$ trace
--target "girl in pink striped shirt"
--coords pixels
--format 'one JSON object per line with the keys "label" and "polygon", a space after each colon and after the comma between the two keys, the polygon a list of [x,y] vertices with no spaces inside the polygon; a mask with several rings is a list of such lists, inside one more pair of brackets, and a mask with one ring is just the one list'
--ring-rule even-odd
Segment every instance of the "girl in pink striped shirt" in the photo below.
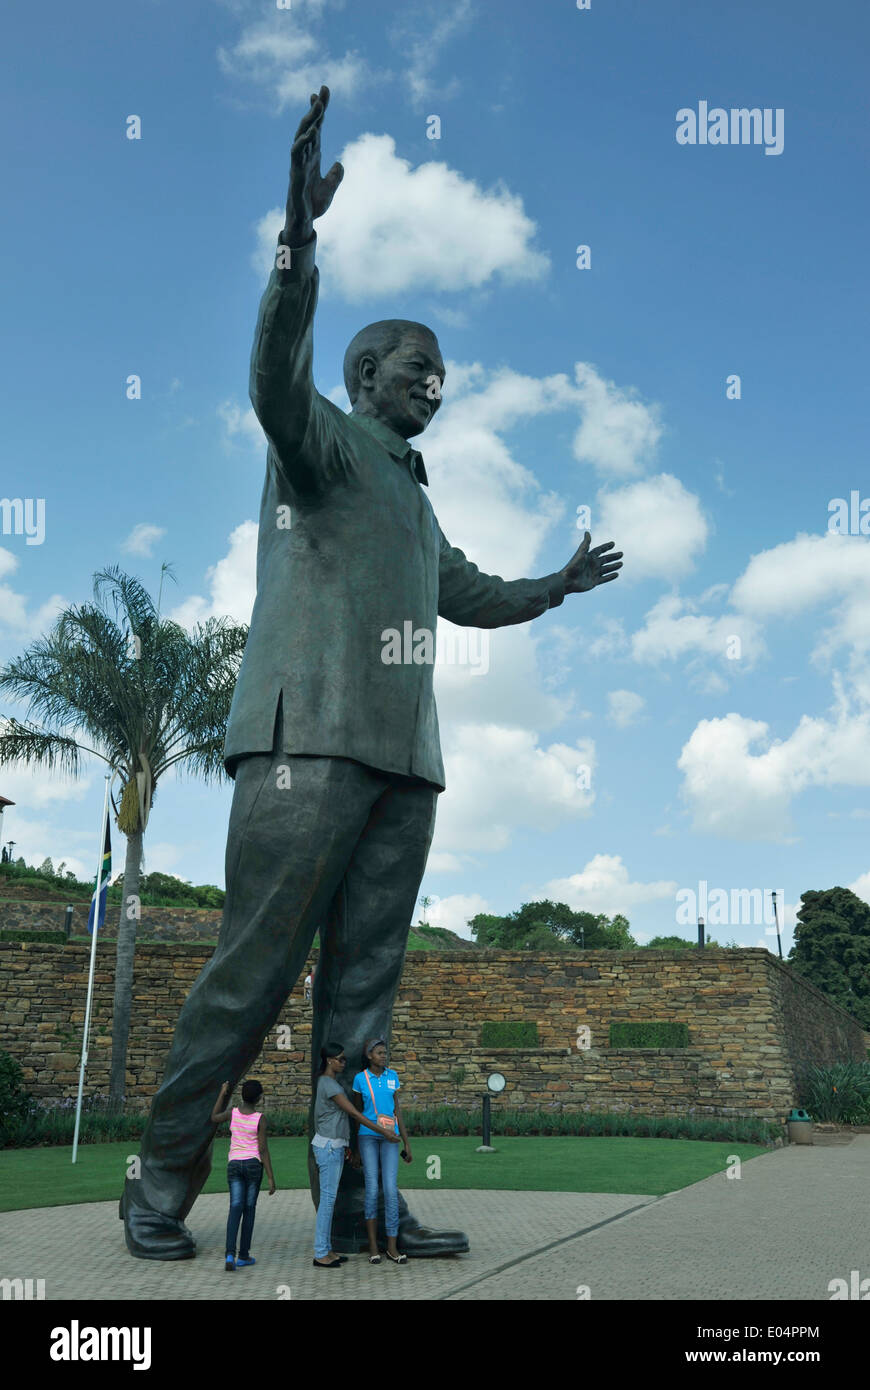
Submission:
{"label": "girl in pink striped shirt", "polygon": [[[258,1107],[262,1104],[263,1088],[258,1081],[248,1080],[242,1084],[242,1106],[230,1110],[224,1108],[231,1089],[229,1083],[224,1083],[210,1118],[216,1124],[230,1119],[231,1137],[227,1173],[230,1195],[230,1206],[227,1226],[225,1268],[227,1272],[256,1263],[250,1252],[256,1205],[264,1169],[269,1178],[269,1195],[273,1195],[276,1190],[266,1136],[266,1119]],[[236,1257],[236,1240],[241,1222],[238,1259]]]}

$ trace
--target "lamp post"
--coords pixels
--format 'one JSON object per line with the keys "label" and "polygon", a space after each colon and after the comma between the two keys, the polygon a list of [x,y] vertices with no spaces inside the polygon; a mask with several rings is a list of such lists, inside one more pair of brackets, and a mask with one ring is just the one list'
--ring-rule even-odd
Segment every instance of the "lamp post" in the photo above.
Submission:
{"label": "lamp post", "polygon": [[777,906],[777,895],[776,890],[772,890],[772,896],[777,939],[779,959],[783,958]]}
{"label": "lamp post", "polygon": [[698,921],[698,947],[702,949],[705,948],[705,925],[704,918],[699,916]]}
{"label": "lamp post", "polygon": [[476,1148],[477,1153],[491,1153],[497,1150],[490,1144],[491,1132],[491,1120],[490,1107],[491,1095],[500,1095],[506,1087],[506,1079],[501,1073],[493,1072],[487,1079],[487,1090],[482,1099],[482,1144]]}

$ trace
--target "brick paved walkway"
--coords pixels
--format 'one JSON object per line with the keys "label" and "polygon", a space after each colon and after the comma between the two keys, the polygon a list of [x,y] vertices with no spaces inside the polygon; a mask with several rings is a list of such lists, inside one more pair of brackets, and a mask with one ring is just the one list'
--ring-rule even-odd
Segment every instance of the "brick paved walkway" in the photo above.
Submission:
{"label": "brick paved walkway", "polygon": [[790,1146],[745,1162],[739,1180],[721,1173],[661,1199],[640,1195],[415,1190],[407,1195],[413,1212],[426,1225],[465,1229],[471,1242],[469,1255],[372,1267],[361,1254],[335,1272],[312,1268],[313,1210],[307,1192],[287,1191],[259,1197],[253,1248],[258,1264],[226,1275],[222,1262],[227,1199],[224,1193],[200,1197],[189,1221],[199,1244],[195,1260],[172,1263],[137,1261],[127,1254],[115,1201],[0,1214],[0,1277],[44,1279],[46,1299],[203,1300],[273,1300],[279,1297],[341,1299],[576,1300],[578,1286],[588,1286],[592,1300],[778,1299],[829,1300],[828,1282],[856,1270],[870,1278],[870,1135],[860,1134],[849,1143]]}

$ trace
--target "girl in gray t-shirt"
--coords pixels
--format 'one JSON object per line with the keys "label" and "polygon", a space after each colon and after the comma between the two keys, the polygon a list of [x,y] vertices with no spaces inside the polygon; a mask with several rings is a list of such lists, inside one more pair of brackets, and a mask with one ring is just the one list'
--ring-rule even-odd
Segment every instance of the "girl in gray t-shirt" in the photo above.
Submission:
{"label": "girl in gray t-shirt", "polygon": [[[320,1196],[317,1210],[313,1266],[320,1268],[339,1268],[347,1259],[331,1250],[331,1229],[333,1212],[345,1158],[349,1153],[350,1138],[349,1117],[378,1134],[383,1133],[376,1124],[371,1122],[352,1105],[337,1079],[345,1069],[346,1061],[342,1044],[328,1043],[322,1050],[315,1096],[315,1133],[311,1142],[319,1173]],[[383,1134],[386,1141],[401,1142],[398,1135]]]}

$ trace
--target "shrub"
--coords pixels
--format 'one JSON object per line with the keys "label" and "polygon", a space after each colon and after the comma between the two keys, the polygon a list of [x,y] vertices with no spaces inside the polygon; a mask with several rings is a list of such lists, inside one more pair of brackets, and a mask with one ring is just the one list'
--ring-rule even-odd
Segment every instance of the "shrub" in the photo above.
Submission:
{"label": "shrub", "polygon": [[666,1048],[688,1047],[689,1043],[688,1025],[681,1022],[657,1021],[644,1021],[640,1022],[615,1022],[610,1025],[609,1045],[613,1048],[633,1047]]}
{"label": "shrub", "polygon": [[533,1048],[539,1046],[539,1039],[537,1022],[524,1021],[486,1021],[481,1024],[480,1046],[495,1048]]}
{"label": "shrub", "polygon": [[67,939],[64,931],[17,929],[0,930],[0,940],[5,941],[33,942],[57,944],[66,944]]}
{"label": "shrub", "polygon": [[20,1121],[27,1113],[29,1105],[29,1098],[25,1089],[22,1069],[16,1059],[6,1052],[0,1052],[0,1125],[4,1126]]}
{"label": "shrub", "polygon": [[858,1062],[848,1061],[825,1067],[814,1067],[808,1070],[799,1088],[801,1104],[817,1122],[830,1122],[846,1124],[870,1124],[870,1062]]}

